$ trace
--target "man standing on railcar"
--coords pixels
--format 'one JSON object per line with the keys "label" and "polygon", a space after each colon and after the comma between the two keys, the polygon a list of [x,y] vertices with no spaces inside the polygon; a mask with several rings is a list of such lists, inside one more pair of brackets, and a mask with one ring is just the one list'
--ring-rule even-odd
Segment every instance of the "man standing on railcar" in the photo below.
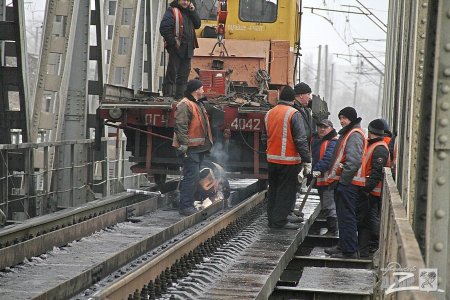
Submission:
{"label": "man standing on railcar", "polygon": [[366,152],[364,155],[363,163],[365,166],[365,173],[366,181],[365,185],[360,191],[360,196],[357,207],[358,225],[358,238],[360,257],[367,257],[378,249],[381,202],[381,192],[383,180],[383,168],[389,165],[389,149],[384,139],[385,135],[385,126],[382,119],[376,119],[369,123],[368,130],[368,144]]}
{"label": "man standing on railcar", "polygon": [[318,132],[313,134],[311,141],[312,165],[312,176],[316,178],[316,182],[315,185],[317,186],[322,205],[322,211],[327,222],[328,235],[336,235],[338,230],[337,225],[336,208],[334,198],[334,189],[330,187],[330,183],[328,181],[329,171],[334,151],[335,145],[337,141],[337,135],[336,131],[333,127],[333,123],[326,118],[317,124]]}
{"label": "man standing on railcar", "polygon": [[268,218],[268,224],[270,228],[299,229],[299,224],[303,219],[295,216],[289,215],[294,204],[295,205],[298,180],[298,174],[303,166],[304,174],[309,174],[311,171],[311,156],[309,151],[308,142],[303,125],[300,114],[296,109],[291,106],[295,96],[294,90],[289,86],[285,86],[280,94],[280,98],[277,105],[268,112],[265,117],[265,123],[267,134],[267,145],[268,179],[269,183],[267,212]]}
{"label": "man standing on railcar", "polygon": [[202,102],[198,101],[203,97],[203,86],[200,80],[194,79],[188,82],[184,98],[177,104],[176,113],[176,119],[174,129],[174,136],[172,146],[176,147],[179,154],[183,156],[183,178],[180,188],[180,198],[179,211],[181,215],[187,216],[196,212],[194,205],[194,194],[196,193],[200,175],[200,166],[206,153],[210,151],[213,143],[211,129],[207,113]]}
{"label": "man standing on railcar", "polygon": [[352,107],[346,107],[340,111],[338,115],[340,122],[343,127],[339,132],[340,136],[336,144],[328,182],[335,184],[335,199],[337,214],[339,233],[339,242],[337,246],[330,248],[324,250],[333,257],[340,258],[359,258],[358,247],[356,207],[359,197],[359,189],[365,185],[364,168],[362,160],[366,147],[366,140],[365,135],[360,126],[361,118],[357,116],[356,110]]}
{"label": "man standing on railcar", "polygon": [[190,0],[173,0],[166,11],[160,24],[160,33],[164,39],[165,43],[165,47],[169,54],[169,60],[163,84],[163,96],[174,96],[179,100],[183,95],[191,68],[191,61],[194,51],[198,46],[195,30],[201,27],[201,20],[193,4]]}

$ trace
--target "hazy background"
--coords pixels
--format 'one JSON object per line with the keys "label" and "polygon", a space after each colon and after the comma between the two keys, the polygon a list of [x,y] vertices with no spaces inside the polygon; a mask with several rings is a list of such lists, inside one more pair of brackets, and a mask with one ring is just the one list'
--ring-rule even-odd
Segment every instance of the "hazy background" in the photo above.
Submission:
{"label": "hazy background", "polygon": [[[340,128],[337,117],[339,110],[346,106],[355,106],[358,112],[362,116],[364,128],[374,118],[380,117],[380,105],[378,101],[380,81],[380,71],[384,73],[385,41],[386,33],[375,24],[386,29],[382,24],[387,25],[388,7],[388,0],[359,0],[331,0],[325,1],[303,0],[303,12],[301,36],[302,56],[301,60],[300,79],[308,83],[312,88],[314,93],[325,95],[324,61],[325,63],[324,45],[328,45],[328,59],[329,71],[334,63],[333,95],[332,99],[326,99],[329,105],[331,100],[330,116],[336,128]],[[318,45],[322,45],[321,81],[319,91],[314,91],[317,79],[318,52]],[[311,9],[305,7],[311,7],[323,9],[345,11],[350,13],[328,11],[316,9],[311,13]],[[370,15],[354,14],[350,12],[363,12]],[[356,86],[356,104],[354,105],[355,93],[355,82]]]}

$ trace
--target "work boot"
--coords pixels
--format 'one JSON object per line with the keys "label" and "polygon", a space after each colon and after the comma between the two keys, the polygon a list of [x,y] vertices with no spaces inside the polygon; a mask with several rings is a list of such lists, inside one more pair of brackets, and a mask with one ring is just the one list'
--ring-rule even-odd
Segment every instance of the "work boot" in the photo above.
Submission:
{"label": "work boot", "polygon": [[303,217],[302,218],[304,217],[304,213],[297,210],[293,210],[290,214],[291,215],[299,217]]}
{"label": "work boot", "polygon": [[282,229],[286,229],[297,230],[301,227],[300,226],[299,224],[295,224],[290,222],[287,222],[282,228]]}
{"label": "work boot", "polygon": [[286,219],[287,219],[288,222],[295,223],[300,223],[304,221],[305,220],[301,217],[290,215],[288,215]]}
{"label": "work boot", "polygon": [[199,211],[197,210],[193,207],[187,207],[189,208],[181,209],[179,210],[179,214],[185,216],[189,216]]}
{"label": "work boot", "polygon": [[333,235],[333,236],[337,235],[338,232],[337,219],[336,217],[328,217],[326,218],[328,233],[327,231],[327,235]]}
{"label": "work boot", "polygon": [[350,259],[359,259],[359,254],[358,252],[350,253],[339,252],[339,253],[332,254],[331,257],[332,258]]}
{"label": "work boot", "polygon": [[342,252],[340,246],[338,245],[335,246],[330,248],[327,248],[323,251],[327,254],[331,255],[335,254],[340,253]]}

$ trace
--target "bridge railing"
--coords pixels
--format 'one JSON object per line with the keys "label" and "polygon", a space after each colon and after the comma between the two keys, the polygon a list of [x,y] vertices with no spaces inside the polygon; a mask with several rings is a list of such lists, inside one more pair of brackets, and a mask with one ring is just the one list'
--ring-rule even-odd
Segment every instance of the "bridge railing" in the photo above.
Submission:
{"label": "bridge railing", "polygon": [[410,222],[407,217],[406,211],[391,172],[390,168],[385,168],[385,172],[382,199],[382,209],[380,223],[380,254],[378,274],[378,281],[376,284],[376,299],[435,299],[433,292],[427,292],[423,290],[429,288],[433,282],[432,274],[424,270],[426,267]]}
{"label": "bridge railing", "polygon": [[[0,144],[0,225],[8,221],[20,221],[28,218],[53,212],[63,208],[78,206],[95,199],[122,192],[127,188],[137,188],[149,182],[143,174],[132,174],[129,170],[129,164],[125,149],[125,139],[103,138],[101,151],[94,151],[94,140],[89,139],[74,141],[10,144]],[[54,161],[53,167],[49,165],[48,161]],[[49,159],[54,154],[54,160]]]}

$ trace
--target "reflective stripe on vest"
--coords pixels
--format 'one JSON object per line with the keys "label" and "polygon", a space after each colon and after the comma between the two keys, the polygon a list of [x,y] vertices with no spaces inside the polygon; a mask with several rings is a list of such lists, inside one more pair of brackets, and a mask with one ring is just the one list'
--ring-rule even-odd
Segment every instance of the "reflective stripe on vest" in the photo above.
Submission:
{"label": "reflective stripe on vest", "polygon": [[[316,185],[319,186],[325,186],[329,185],[328,179],[329,180],[330,171],[328,170],[324,172],[323,171],[321,175],[317,177]],[[327,148],[329,144],[329,140],[326,140],[326,141],[322,143],[319,155],[319,160],[322,160]],[[331,140],[336,140],[337,138],[335,137]]]}
{"label": "reflective stripe on vest", "polygon": [[[294,143],[290,127],[292,116],[298,111],[292,107],[285,105],[278,105],[268,112],[265,117],[265,123],[268,137],[267,148],[267,161],[269,162],[281,164],[299,164],[301,160]],[[281,118],[283,122],[279,122]]]}
{"label": "reflective stripe on vest", "polygon": [[[201,107],[192,101],[186,98],[184,98],[177,104],[177,108],[181,103],[185,103],[189,108],[192,113],[192,118],[189,125],[188,132],[188,140],[189,138],[188,146],[190,147],[197,146],[205,144],[206,138],[208,138],[212,145],[212,135],[207,113],[203,106]],[[172,145],[173,146],[178,148],[180,145],[177,138],[176,133],[174,133],[174,137]],[[202,112],[205,117],[207,124],[204,124],[202,116]],[[200,108],[202,111],[201,113]]]}
{"label": "reflective stripe on vest", "polygon": [[175,7],[172,7],[172,10],[175,21],[175,25],[174,32],[176,43],[176,48],[179,48],[181,44],[183,32],[183,17],[180,9]]}
{"label": "reflective stripe on vest", "polygon": [[[338,154],[336,158],[333,162],[330,172],[328,183],[332,183],[333,181],[337,181],[340,179],[340,175],[342,171],[342,169],[339,165],[345,161],[345,150],[348,139],[353,132],[356,132],[362,135],[364,141],[363,152],[363,158],[365,150],[366,152],[367,142],[364,133],[361,128],[353,128],[344,136],[343,140],[339,146],[338,150]],[[364,171],[365,167],[362,162],[360,167],[353,178],[351,184],[359,186],[364,186],[365,182]]]}
{"label": "reflective stripe on vest", "polygon": [[[363,162],[365,166],[365,177],[367,178],[371,175],[372,167],[372,160],[373,152],[377,146],[381,146],[385,147],[389,154],[389,150],[387,145],[386,145],[385,141],[382,140],[374,143],[368,146],[366,153],[364,155]],[[370,193],[371,194],[375,196],[381,196],[382,184],[382,179]],[[385,166],[388,166],[389,156]]]}

